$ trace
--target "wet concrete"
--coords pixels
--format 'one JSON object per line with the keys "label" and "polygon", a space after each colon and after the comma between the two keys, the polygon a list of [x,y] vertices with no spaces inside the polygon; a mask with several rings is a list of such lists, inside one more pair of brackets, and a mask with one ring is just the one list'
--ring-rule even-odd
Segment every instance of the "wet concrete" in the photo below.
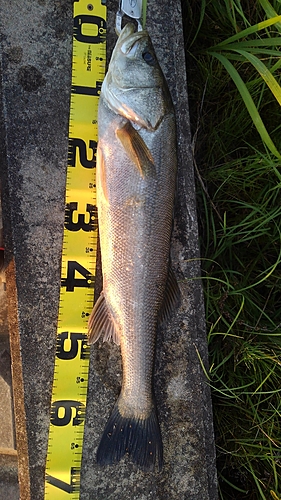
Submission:
{"label": "wet concrete", "polygon": [[[68,0],[32,0],[28,2],[2,0],[0,8],[3,29],[1,45],[3,104],[4,119],[1,172],[3,180],[3,207],[7,269],[7,282],[9,321],[11,340],[18,456],[21,500],[44,500],[44,475],[50,413],[50,402],[55,351],[55,340],[60,281],[60,261],[64,215],[64,203],[71,65],[72,3]],[[180,307],[167,327],[159,332],[155,376],[155,389],[164,444],[164,467],[161,473],[144,473],[125,460],[114,467],[100,468],[95,464],[95,452],[106,421],[120,387],[120,354],[115,346],[101,345],[92,348],[82,472],[81,500],[100,499],[133,500],[196,499],[213,500],[217,499],[214,447],[210,393],[195,349],[207,364],[207,350],[201,282],[195,279],[200,275],[195,193],[190,143],[189,120],[180,1],[152,1],[148,3],[148,26],[158,58],[167,77],[177,114],[179,156],[179,175],[172,248],[172,263],[180,284],[183,299]],[[108,6],[109,52],[115,39],[113,24],[118,1],[111,1]]]}

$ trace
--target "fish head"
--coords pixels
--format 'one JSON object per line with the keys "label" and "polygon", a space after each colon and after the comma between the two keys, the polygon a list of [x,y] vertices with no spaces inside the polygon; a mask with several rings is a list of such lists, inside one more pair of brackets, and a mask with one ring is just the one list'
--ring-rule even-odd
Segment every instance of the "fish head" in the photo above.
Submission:
{"label": "fish head", "polygon": [[122,30],[113,51],[107,74],[102,89],[102,93],[109,107],[117,113],[140,126],[151,130],[155,130],[166,112],[171,105],[169,93],[149,35],[147,31],[135,32],[134,25],[128,22]]}
{"label": "fish head", "polygon": [[133,24],[127,23],[121,32],[113,53],[110,65],[110,70],[113,74],[116,85],[124,89],[136,87],[160,86],[162,82],[162,75],[155,53],[152,43],[147,31],[135,32]]}

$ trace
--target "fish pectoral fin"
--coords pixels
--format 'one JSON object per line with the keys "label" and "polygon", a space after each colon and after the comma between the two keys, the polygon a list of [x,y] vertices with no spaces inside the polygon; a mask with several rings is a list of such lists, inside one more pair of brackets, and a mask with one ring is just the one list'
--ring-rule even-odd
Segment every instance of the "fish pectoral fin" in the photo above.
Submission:
{"label": "fish pectoral fin", "polygon": [[170,317],[180,301],[180,291],[174,271],[172,269],[170,263],[169,267],[165,291],[162,306],[160,310],[159,317],[159,322],[162,323],[166,322]]}
{"label": "fish pectoral fin", "polygon": [[106,177],[105,164],[103,152],[101,147],[99,143],[98,142],[97,153],[97,170],[99,173],[99,179],[102,195],[103,193],[104,199],[107,203],[108,201],[108,194],[107,190]]}
{"label": "fish pectoral fin", "polygon": [[149,149],[140,135],[134,128],[128,120],[124,126],[116,130],[116,135],[122,144],[127,154],[132,161],[137,167],[139,171],[142,178],[151,177],[156,177],[156,171],[154,162],[153,158]]}
{"label": "fish pectoral fin", "polygon": [[94,343],[100,338],[102,338],[104,342],[107,341],[112,341],[119,346],[120,341],[117,327],[106,302],[103,291],[95,304],[91,313],[88,323],[88,329],[89,343]]}

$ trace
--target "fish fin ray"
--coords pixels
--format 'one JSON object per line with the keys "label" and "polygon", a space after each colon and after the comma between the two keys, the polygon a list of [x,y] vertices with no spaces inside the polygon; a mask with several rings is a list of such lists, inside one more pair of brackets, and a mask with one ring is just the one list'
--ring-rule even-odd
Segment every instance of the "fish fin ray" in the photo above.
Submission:
{"label": "fish fin ray", "polygon": [[173,312],[179,303],[180,299],[180,291],[175,274],[170,264],[169,266],[167,279],[163,302],[160,310],[159,317],[159,323],[165,323],[170,318]]}
{"label": "fish fin ray", "polygon": [[89,343],[95,343],[99,338],[103,338],[103,341],[112,341],[119,346],[120,342],[118,331],[116,325],[109,309],[103,292],[100,295],[100,296],[94,306],[88,321],[88,327]]}
{"label": "fish fin ray", "polygon": [[101,190],[103,194],[105,201],[108,202],[108,196],[106,178],[106,174],[104,157],[102,149],[100,145],[100,143],[98,143],[97,150],[97,168],[99,171],[99,175]]}
{"label": "fish fin ray", "polygon": [[118,400],[107,423],[97,451],[97,462],[101,465],[111,465],[120,461],[122,457],[126,454],[130,456],[132,460],[144,470],[154,470],[156,464],[161,471],[163,463],[163,453],[161,433],[155,409],[154,407],[150,415],[147,419],[139,419],[132,417],[123,417],[118,410]]}
{"label": "fish fin ray", "polygon": [[129,121],[123,126],[116,130],[116,135],[122,144],[127,154],[132,161],[137,167],[139,171],[142,178],[151,177],[156,177],[156,172],[155,165],[151,153],[149,149],[140,135],[134,128]]}

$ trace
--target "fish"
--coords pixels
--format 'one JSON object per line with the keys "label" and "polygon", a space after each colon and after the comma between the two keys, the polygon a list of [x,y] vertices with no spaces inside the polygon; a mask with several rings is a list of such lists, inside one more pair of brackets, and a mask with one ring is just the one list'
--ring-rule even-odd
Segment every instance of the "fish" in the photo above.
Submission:
{"label": "fish", "polygon": [[111,465],[121,460],[124,455],[129,455],[134,463],[144,470],[161,469],[163,464],[163,447],[153,387],[153,376],[156,340],[158,325],[168,320],[177,305],[180,294],[178,284],[170,264],[170,241],[172,228],[177,169],[176,130],[174,109],[169,91],[154,50],[149,34],[146,30],[136,32],[133,24],[129,23],[124,26],[115,45],[106,75],[101,88],[98,112],[98,139],[96,173],[98,219],[103,281],[103,290],[94,306],[88,322],[89,342],[94,343],[99,339],[120,343],[123,375],[121,391],[107,423],[97,451],[97,462],[101,465]]}

